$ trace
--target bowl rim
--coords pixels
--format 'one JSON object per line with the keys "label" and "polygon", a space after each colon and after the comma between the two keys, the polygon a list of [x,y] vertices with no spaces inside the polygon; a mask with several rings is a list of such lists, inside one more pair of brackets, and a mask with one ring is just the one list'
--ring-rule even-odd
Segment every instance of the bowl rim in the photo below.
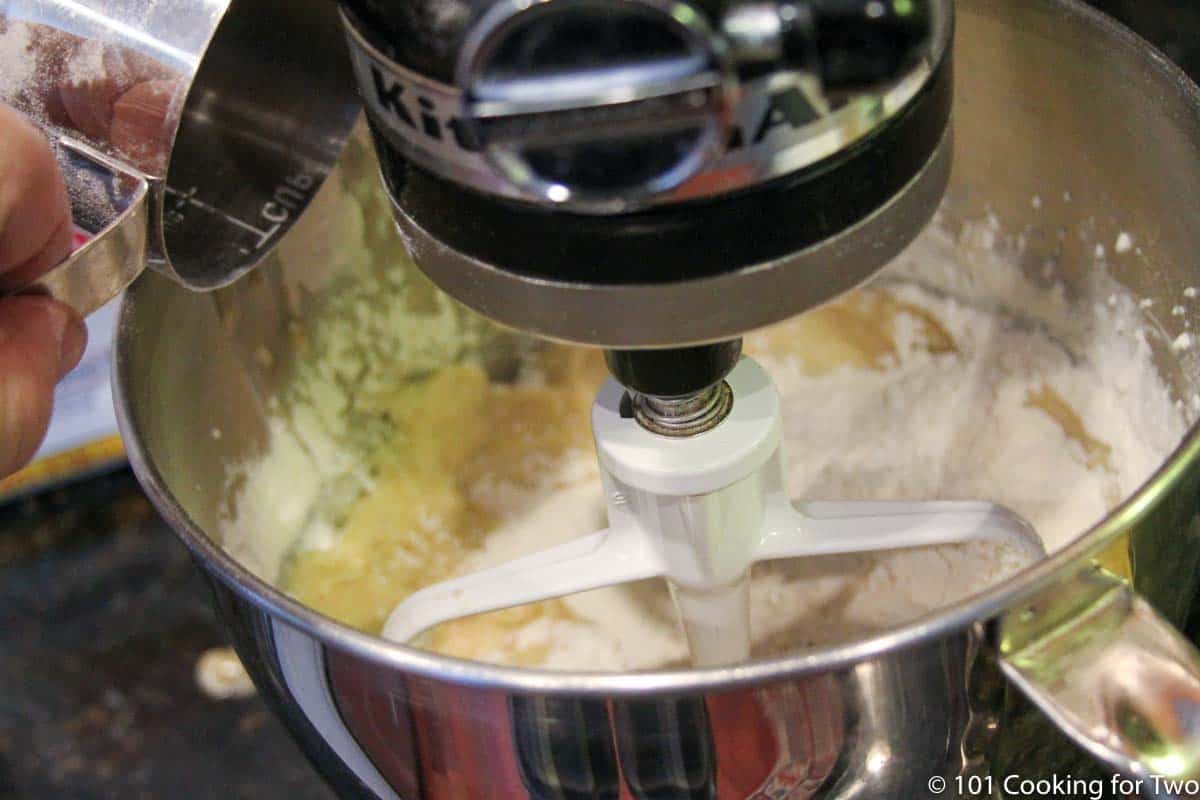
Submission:
{"label": "bowl rim", "polygon": [[[442,656],[358,631],[301,604],[245,568],[195,524],[168,488],[144,444],[126,391],[133,366],[128,359],[129,339],[136,335],[135,307],[150,278],[143,276],[128,290],[121,304],[119,331],[113,354],[113,397],[118,423],[132,468],[149,499],[207,571],[247,603],[330,646],[389,669],[442,681],[508,692],[604,697],[670,693],[685,694],[721,691],[838,670],[891,653],[957,634],[976,624],[997,619],[1033,595],[1068,576],[1150,514],[1200,457],[1200,422],[1194,424],[1158,469],[1122,503],[1065,547],[985,591],[874,637],[795,654],[722,667],[627,672],[559,671],[506,666]],[[1137,55],[1200,111],[1200,88],[1161,52],[1113,18],[1077,0],[1045,0],[1077,16]]]}

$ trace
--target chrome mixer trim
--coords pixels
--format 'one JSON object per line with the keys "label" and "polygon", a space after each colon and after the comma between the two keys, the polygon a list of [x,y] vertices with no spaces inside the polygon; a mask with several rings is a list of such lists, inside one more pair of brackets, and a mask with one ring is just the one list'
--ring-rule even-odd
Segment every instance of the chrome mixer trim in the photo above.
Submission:
{"label": "chrome mixer trim", "polygon": [[[646,98],[716,86],[723,78],[707,71],[713,58],[719,63],[711,64],[726,74],[730,66],[723,52],[712,52],[708,46],[713,42],[711,30],[701,17],[676,0],[635,0],[639,5],[670,18],[687,37],[694,50],[685,57],[667,58],[588,71],[583,74],[539,75],[531,79],[516,78],[503,81],[507,85],[527,87],[518,102],[483,102],[473,105],[476,116],[489,116],[534,113],[555,108],[626,103]],[[499,30],[533,6],[528,0],[501,0],[492,5],[476,25],[472,26],[463,44],[455,76],[458,94],[475,82],[474,72],[477,60],[486,53],[488,41]],[[542,102],[556,97],[558,102],[545,107]]]}
{"label": "chrome mixer trim", "polygon": [[556,192],[534,181],[519,186],[471,143],[462,123],[465,101],[463,90],[427,77],[400,64],[375,48],[342,10],[353,66],[363,91],[363,102],[378,132],[411,161],[444,178],[488,194],[535,203],[550,202],[563,209],[583,213],[616,213],[732,193],[807,168],[860,142],[903,111],[928,83],[950,46],[953,29],[952,19],[938,15],[929,52],[903,77],[880,92],[864,94],[831,111],[815,75],[799,71],[776,72],[738,84],[725,140],[713,142],[720,152],[696,174],[676,186],[658,192],[632,193],[625,200],[590,201]]}
{"label": "chrome mixer trim", "polygon": [[[636,0],[620,4],[622,14],[656,17],[655,24],[678,36],[684,52],[633,62],[615,61],[604,66],[548,73],[535,70],[533,75],[490,75],[495,65],[490,63],[511,38],[520,37],[523,25],[538,26],[538,21],[604,7],[605,0],[561,0],[556,4],[532,4],[525,0],[499,0],[469,29],[456,65],[455,83],[462,92],[460,103],[462,128],[493,171],[521,193],[556,207],[595,213],[619,213],[647,205],[654,198],[679,188],[719,158],[733,122],[732,108],[739,91],[724,40],[712,32],[705,17],[680,0]],[[594,139],[602,131],[601,138],[635,134],[645,136],[691,135],[683,155],[671,166],[616,187],[598,191],[561,178],[544,176],[526,149],[557,148]],[[502,129],[498,139],[487,132]]]}
{"label": "chrome mixer trim", "polygon": [[[615,105],[679,93],[712,89],[720,80],[714,73],[702,72],[695,74],[682,59],[661,61],[653,64],[596,74],[597,85],[584,99],[588,105]],[[535,81],[516,79],[492,84],[495,90],[503,99],[481,101],[473,107],[477,117],[498,117],[566,110],[575,106],[554,78]],[[622,85],[625,80],[640,80],[642,85],[630,88]]]}
{"label": "chrome mixer trim", "polygon": [[[925,167],[899,192],[871,216],[839,234],[796,254],[739,271],[664,285],[589,284],[549,280],[508,271],[455,250],[428,232],[391,197],[393,210],[407,249],[425,274],[444,291],[485,316],[548,339],[610,348],[645,347],[649,343],[698,344],[737,338],[745,332],[793,317],[797,307],[810,307],[856,287],[874,275],[874,270],[899,253],[934,214],[950,175],[953,135],[948,128]],[[857,270],[830,270],[825,268],[832,259],[865,267]]]}

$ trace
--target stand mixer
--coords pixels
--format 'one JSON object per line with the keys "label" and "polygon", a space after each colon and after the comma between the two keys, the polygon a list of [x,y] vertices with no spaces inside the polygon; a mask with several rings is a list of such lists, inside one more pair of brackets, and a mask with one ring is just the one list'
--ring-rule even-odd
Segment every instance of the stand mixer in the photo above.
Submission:
{"label": "stand mixer", "polygon": [[761,367],[742,356],[740,334],[814,307],[863,282],[908,243],[930,218],[946,182],[950,95],[952,4],[936,0],[827,0],[725,4],[598,0],[462,4],[411,2],[402,13],[373,0],[351,0],[342,6],[352,55],[397,221],[418,266],[450,295],[498,322],[549,338],[604,348],[612,379],[601,388],[591,415],[610,521],[608,529],[503,565],[425,588],[394,608],[383,636],[404,643],[443,621],[659,575],[668,580],[697,667],[742,661],[750,656],[749,572],[758,561],[989,540],[1036,558],[1041,542],[1025,522],[988,503],[797,503],[784,494],[779,396]]}

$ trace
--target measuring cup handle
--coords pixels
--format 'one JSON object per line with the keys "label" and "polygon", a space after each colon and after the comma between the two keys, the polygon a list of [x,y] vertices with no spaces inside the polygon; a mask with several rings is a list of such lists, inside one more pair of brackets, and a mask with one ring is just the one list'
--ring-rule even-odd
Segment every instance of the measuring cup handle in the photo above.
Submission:
{"label": "measuring cup handle", "polygon": [[1067,583],[1055,585],[1001,622],[1001,667],[1008,678],[1059,728],[1088,752],[1127,776],[1154,782],[1153,796],[1176,796],[1168,782],[1200,779],[1200,653],[1124,581],[1095,567]]}
{"label": "measuring cup handle", "polygon": [[58,140],[58,160],[71,204],[74,224],[92,237],[63,261],[29,286],[18,289],[17,293],[42,292],[54,297],[86,316],[114,298],[132,282],[145,266],[150,195],[148,181],[86,145],[64,137]]}

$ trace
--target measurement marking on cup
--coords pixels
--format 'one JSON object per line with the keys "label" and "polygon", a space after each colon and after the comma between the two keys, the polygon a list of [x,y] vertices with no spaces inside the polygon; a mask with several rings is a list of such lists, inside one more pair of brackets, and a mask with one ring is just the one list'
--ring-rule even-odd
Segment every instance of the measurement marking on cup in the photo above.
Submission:
{"label": "measurement marking on cup", "polygon": [[259,215],[272,225],[265,228],[242,219],[197,198],[198,187],[193,186],[183,191],[166,186],[166,192],[170,200],[169,207],[164,210],[164,224],[170,226],[182,223],[189,207],[201,210],[245,231],[254,237],[253,246],[249,248],[243,244],[238,246],[238,252],[242,255],[248,255],[266,246],[292,216],[306,205],[315,180],[311,175],[303,174],[288,177],[275,187],[270,199],[259,208]]}
{"label": "measurement marking on cup", "polygon": [[194,197],[197,190],[194,186],[183,192],[167,187],[166,191],[168,195],[174,198],[175,205],[168,213],[167,223],[177,223],[182,221],[185,207],[190,206],[207,212],[254,235],[256,239],[254,249],[260,249],[279,229],[280,225],[276,223],[271,228],[263,230]]}

